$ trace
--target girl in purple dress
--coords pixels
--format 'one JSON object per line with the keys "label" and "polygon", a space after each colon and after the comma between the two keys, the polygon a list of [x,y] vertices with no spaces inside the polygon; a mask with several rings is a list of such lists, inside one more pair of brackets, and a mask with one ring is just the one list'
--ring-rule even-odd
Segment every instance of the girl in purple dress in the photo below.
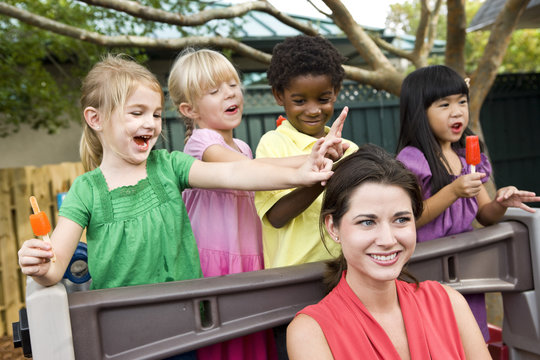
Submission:
{"label": "girl in purple dress", "polygon": [[[400,115],[401,127],[397,150],[397,158],[417,176],[423,191],[424,201],[424,210],[417,222],[417,241],[422,242],[473,230],[472,222],[475,218],[482,225],[490,225],[500,220],[508,207],[517,207],[530,212],[536,211],[523,203],[540,201],[532,192],[519,190],[513,186],[504,187],[498,190],[495,199],[491,200],[483,184],[488,180],[491,173],[491,166],[486,156],[482,152],[480,164],[476,166],[476,172],[472,173],[467,165],[465,157],[465,137],[474,133],[468,128],[469,120],[469,88],[463,78],[449,67],[438,65],[418,69],[407,76],[402,85],[400,100]],[[466,297],[483,333],[485,340],[489,340],[484,294],[473,294]]]}

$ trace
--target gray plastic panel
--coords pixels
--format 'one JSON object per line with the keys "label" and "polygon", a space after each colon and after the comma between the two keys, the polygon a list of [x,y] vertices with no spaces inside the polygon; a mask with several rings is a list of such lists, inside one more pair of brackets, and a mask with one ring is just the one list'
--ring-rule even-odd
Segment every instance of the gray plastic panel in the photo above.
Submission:
{"label": "gray plastic panel", "polygon": [[[301,309],[320,300],[324,295],[322,276],[324,263],[312,263],[294,267],[274,269],[210,278],[177,282],[75,293],[69,294],[70,312],[76,359],[158,359],[181,353],[213,343],[219,342],[286,323]],[[199,310],[201,303],[210,316],[202,318]]]}
{"label": "gray plastic panel", "polygon": [[[325,295],[321,281],[324,268],[323,262],[203,279],[152,285],[73,293],[68,295],[76,359],[158,359],[192,350],[207,345],[286,323],[304,306],[315,303]],[[472,232],[419,244],[411,261],[410,270],[421,279],[431,279],[445,282],[462,292],[483,292],[488,291],[515,292],[533,289],[533,285],[527,228],[519,222],[506,222]],[[201,317],[200,307],[208,315]]]}
{"label": "gray plastic panel", "polygon": [[532,290],[534,286],[533,281],[528,230],[526,226],[517,222],[504,222],[491,226],[454,236],[446,237],[418,244],[415,252],[408,267],[411,273],[421,281],[426,280],[435,280],[446,283],[462,293],[503,292]]}
{"label": "gray plastic panel", "polygon": [[504,318],[503,327],[503,339],[509,348],[510,352],[510,359],[514,359],[527,360],[531,359],[540,360],[540,213],[539,209],[533,214],[517,209],[509,208],[506,213],[505,220],[517,221],[526,225],[529,233],[530,245],[530,253],[533,260],[531,264],[533,276],[533,284],[534,290],[517,293],[503,293]]}

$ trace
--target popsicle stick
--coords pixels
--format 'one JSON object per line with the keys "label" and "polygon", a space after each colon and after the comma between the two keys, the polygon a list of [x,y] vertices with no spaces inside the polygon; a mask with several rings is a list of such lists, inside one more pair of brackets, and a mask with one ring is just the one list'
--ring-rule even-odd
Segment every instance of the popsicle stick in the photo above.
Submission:
{"label": "popsicle stick", "polygon": [[43,236],[43,240],[51,245],[52,252],[53,250],[53,258],[52,256],[51,260],[53,263],[56,262],[56,256],[54,250],[52,248],[52,244],[51,239],[50,239],[48,234],[47,234]]}
{"label": "popsicle stick", "polygon": [[[38,214],[40,211],[40,209],[38,205],[37,200],[35,196],[30,196],[30,201],[34,214]],[[50,239],[48,234],[46,234],[42,236],[43,240],[51,245],[51,249],[52,247],[52,243]],[[51,259],[52,262],[56,262],[56,256],[53,249],[53,256]]]}
{"label": "popsicle stick", "polygon": [[38,205],[37,200],[35,196],[30,196],[30,201],[34,214],[36,214],[40,212],[40,209]]}
{"label": "popsicle stick", "polygon": [[476,166],[474,165],[470,165],[470,173],[472,174],[476,172]]}

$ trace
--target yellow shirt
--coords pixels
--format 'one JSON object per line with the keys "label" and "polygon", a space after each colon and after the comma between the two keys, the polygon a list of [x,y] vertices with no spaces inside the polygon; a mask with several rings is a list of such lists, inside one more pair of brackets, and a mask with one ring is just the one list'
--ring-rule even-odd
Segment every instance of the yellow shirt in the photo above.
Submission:
{"label": "yellow shirt", "polygon": [[[329,259],[339,255],[339,246],[325,233],[325,240],[328,251],[321,240],[319,229],[319,219],[323,196],[323,193],[302,213],[281,228],[274,228],[269,222],[266,216],[267,211],[280,199],[295,189],[271,191],[258,191],[255,195],[255,205],[262,222],[264,263],[265,268],[272,268],[300,264]],[[269,157],[275,158],[309,154],[318,138],[316,138],[297,131],[288,121],[284,121],[276,130],[270,131],[263,135],[257,147],[256,158]],[[347,143],[351,144],[345,155],[349,155],[358,149],[357,145],[344,139]],[[326,127],[324,132],[328,133],[330,128]]]}

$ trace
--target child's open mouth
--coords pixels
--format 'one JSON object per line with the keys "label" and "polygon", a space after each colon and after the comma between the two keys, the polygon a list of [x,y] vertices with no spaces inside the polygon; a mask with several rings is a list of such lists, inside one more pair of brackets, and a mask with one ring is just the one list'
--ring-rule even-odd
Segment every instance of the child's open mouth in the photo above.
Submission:
{"label": "child's open mouth", "polygon": [[226,113],[233,114],[237,112],[238,111],[238,107],[237,105],[234,105],[230,106],[230,107],[226,109]]}
{"label": "child's open mouth", "polygon": [[151,138],[151,136],[147,135],[143,136],[138,136],[134,137],[134,141],[141,150],[147,150],[149,146],[149,143],[148,143]]}
{"label": "child's open mouth", "polygon": [[460,123],[456,123],[452,125],[451,128],[454,133],[459,133],[461,130],[463,126],[464,125]]}

